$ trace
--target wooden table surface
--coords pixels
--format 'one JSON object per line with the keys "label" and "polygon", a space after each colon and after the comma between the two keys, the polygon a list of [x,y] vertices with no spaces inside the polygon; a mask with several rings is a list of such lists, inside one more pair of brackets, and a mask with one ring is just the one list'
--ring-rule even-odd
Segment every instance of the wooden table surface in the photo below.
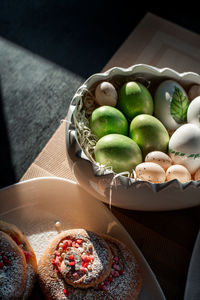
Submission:
{"label": "wooden table surface", "polygon": [[[193,247],[199,229],[200,211],[200,207],[170,212],[141,212],[125,210],[113,207],[112,212],[124,226],[135,241],[150,265],[156,276],[165,294],[167,299],[183,299],[186,277]],[[106,65],[103,70],[104,71],[114,66],[127,67],[137,63],[143,63],[159,67],[169,67],[179,72],[190,71],[200,73],[200,36],[158,17],[148,13],[138,25]],[[69,167],[66,156],[65,137],[65,123],[62,121],[60,126],[42,151],[23,176],[21,180],[24,180],[36,177],[51,176],[55,176],[76,180]]]}

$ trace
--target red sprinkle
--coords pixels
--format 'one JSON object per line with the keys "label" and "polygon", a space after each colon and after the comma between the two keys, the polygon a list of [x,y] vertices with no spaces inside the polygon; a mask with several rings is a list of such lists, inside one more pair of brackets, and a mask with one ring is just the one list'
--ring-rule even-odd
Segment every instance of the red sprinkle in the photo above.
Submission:
{"label": "red sprinkle", "polygon": [[57,258],[52,260],[52,265],[56,266],[57,267],[61,265],[60,260],[62,259],[59,257],[55,257]]}
{"label": "red sprinkle", "polygon": [[66,243],[62,245],[62,249],[65,250],[67,249],[67,244]]}
{"label": "red sprinkle", "polygon": [[5,266],[6,266],[10,265],[10,260],[5,256],[1,257],[3,258],[3,262]]}
{"label": "red sprinkle", "polygon": [[83,266],[85,268],[89,267],[88,266],[88,262],[85,262]]}
{"label": "red sprinkle", "polygon": [[81,239],[77,239],[76,242],[80,245],[81,244],[83,240]]}
{"label": "red sprinkle", "polygon": [[85,261],[88,262],[92,261],[91,260],[91,257],[90,256],[86,256],[86,257]]}
{"label": "red sprinkle", "polygon": [[69,292],[67,289],[64,289],[63,292],[66,296],[70,293]]}
{"label": "red sprinkle", "polygon": [[87,268],[88,266],[88,262],[86,262],[82,261],[82,267]]}
{"label": "red sprinkle", "polygon": [[98,287],[98,289],[102,290],[104,286],[103,284],[99,284]]}
{"label": "red sprinkle", "polygon": [[3,269],[4,265],[1,261],[0,264],[0,269]]}
{"label": "red sprinkle", "polygon": [[23,250],[24,254],[27,260],[28,259],[32,256],[32,253],[25,250]]}
{"label": "red sprinkle", "polygon": [[69,260],[74,260],[74,255],[69,255]]}
{"label": "red sprinkle", "polygon": [[82,261],[86,261],[87,255],[83,255],[85,254],[81,255],[81,257]]}
{"label": "red sprinkle", "polygon": [[74,266],[75,265],[75,261],[73,261],[69,262],[70,267],[71,266]]}
{"label": "red sprinkle", "polygon": [[122,275],[124,271],[125,270],[121,269],[118,271],[120,275]]}
{"label": "red sprinkle", "polygon": [[108,278],[109,283],[110,282],[114,281],[113,280],[113,279],[110,275]]}

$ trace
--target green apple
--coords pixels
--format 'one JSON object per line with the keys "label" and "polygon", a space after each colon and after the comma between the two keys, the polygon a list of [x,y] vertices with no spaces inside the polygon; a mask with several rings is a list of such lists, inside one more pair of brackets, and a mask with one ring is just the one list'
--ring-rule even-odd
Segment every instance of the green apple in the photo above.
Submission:
{"label": "green apple", "polygon": [[115,108],[110,106],[102,106],[94,110],[90,118],[90,122],[89,125],[92,133],[98,137],[98,139],[108,134],[115,133],[124,135],[128,135],[128,122],[126,118],[123,114],[122,112]]}
{"label": "green apple", "polygon": [[167,151],[167,149],[169,141],[169,135],[166,129],[162,123],[156,118],[150,115],[146,114],[143,114],[136,116],[132,121],[130,125],[130,132],[129,134],[131,138],[135,141],[142,151],[144,157],[150,152],[155,150],[165,152]]}
{"label": "green apple", "polygon": [[122,171],[127,171],[131,172],[136,166],[142,162],[142,152],[138,146],[133,140],[126,136],[118,134],[110,134],[101,138],[97,143],[94,152],[95,156],[95,160],[99,163],[106,166],[111,166],[113,171],[117,173],[124,172]]}
{"label": "green apple", "polygon": [[140,114],[148,114],[152,115],[154,107],[153,106],[153,100],[151,95],[149,91],[143,84],[136,82],[132,81],[132,82],[125,83],[120,89],[119,94],[118,106],[120,110],[120,112],[121,110],[130,122],[135,116],[136,116]]}

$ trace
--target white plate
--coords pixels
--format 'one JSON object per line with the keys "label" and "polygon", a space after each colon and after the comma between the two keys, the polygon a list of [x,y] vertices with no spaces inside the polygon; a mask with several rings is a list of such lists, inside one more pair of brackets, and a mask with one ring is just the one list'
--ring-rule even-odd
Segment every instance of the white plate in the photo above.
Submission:
{"label": "white plate", "polygon": [[192,255],[190,262],[187,278],[186,285],[185,289],[184,300],[199,300],[200,298],[200,231],[199,231],[194,247]]}
{"label": "white plate", "polygon": [[139,300],[155,300],[166,299],[154,275],[142,254],[127,232],[119,222],[105,206],[105,205],[87,193],[78,185],[72,182],[63,179],[53,178],[38,178],[13,185],[0,191],[0,218],[5,221],[14,223],[21,228],[29,238],[38,259],[39,259],[46,246],[57,233],[55,229],[55,222],[60,221],[62,225],[62,229],[79,228],[83,228],[101,233],[105,233],[117,238],[125,243],[135,254],[140,264],[143,278],[143,285]]}

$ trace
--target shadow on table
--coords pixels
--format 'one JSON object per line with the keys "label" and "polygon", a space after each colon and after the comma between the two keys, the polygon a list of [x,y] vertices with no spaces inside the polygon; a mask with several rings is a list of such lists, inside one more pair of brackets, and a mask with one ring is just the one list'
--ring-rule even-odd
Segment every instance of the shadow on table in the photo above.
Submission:
{"label": "shadow on table", "polygon": [[200,206],[192,208],[173,211],[154,212],[148,211],[134,211],[122,209],[116,207],[112,207],[112,212],[126,229],[133,238],[146,259],[147,259],[159,282],[167,299],[175,299],[179,300],[183,299],[184,292],[188,269],[194,244],[198,233],[200,224],[199,220],[200,210]]}
{"label": "shadow on table", "polygon": [[8,130],[6,126],[5,117],[4,119],[3,102],[3,96],[1,82],[1,76],[0,78],[0,188],[11,184],[16,181],[15,180],[15,174],[12,162],[9,139]]}

